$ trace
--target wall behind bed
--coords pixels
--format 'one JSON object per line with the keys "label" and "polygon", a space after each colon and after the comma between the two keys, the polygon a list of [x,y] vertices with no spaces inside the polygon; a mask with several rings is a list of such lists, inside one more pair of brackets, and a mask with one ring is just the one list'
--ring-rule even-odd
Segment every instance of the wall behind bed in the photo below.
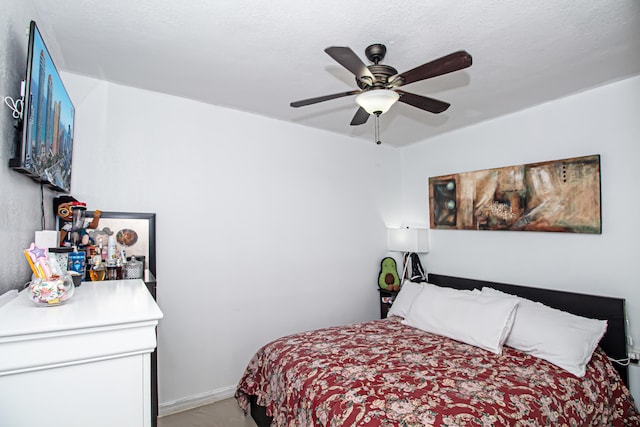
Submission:
{"label": "wall behind bed", "polygon": [[[407,225],[429,227],[428,177],[461,172],[596,154],[601,154],[602,235],[540,232],[430,230],[430,253],[422,257],[426,270],[435,273],[626,298],[632,337],[640,347],[640,259],[637,241],[640,236],[640,202],[638,186],[640,181],[640,77],[634,77],[432,139],[402,150],[404,219]],[[630,368],[631,389],[636,401],[640,401],[640,367]]]}

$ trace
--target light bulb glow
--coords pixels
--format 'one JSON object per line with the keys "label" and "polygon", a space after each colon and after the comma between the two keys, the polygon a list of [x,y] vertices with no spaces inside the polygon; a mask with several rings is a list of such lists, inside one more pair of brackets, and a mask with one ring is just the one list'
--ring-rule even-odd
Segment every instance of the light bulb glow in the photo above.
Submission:
{"label": "light bulb glow", "polygon": [[359,105],[370,114],[377,114],[375,113],[383,114],[387,112],[390,108],[399,98],[399,94],[393,90],[381,89],[373,89],[360,94],[355,99],[356,103]]}

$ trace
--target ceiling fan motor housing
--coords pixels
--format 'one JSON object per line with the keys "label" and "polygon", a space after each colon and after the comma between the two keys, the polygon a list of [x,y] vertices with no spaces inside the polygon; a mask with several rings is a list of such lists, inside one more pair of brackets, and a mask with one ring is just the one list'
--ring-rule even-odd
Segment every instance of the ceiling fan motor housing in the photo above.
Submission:
{"label": "ceiling fan motor housing", "polygon": [[356,77],[356,82],[358,86],[362,89],[377,88],[386,88],[389,78],[393,76],[398,74],[397,70],[393,67],[386,65],[378,64],[366,66],[375,78],[374,82],[367,81],[370,80],[365,78],[364,79]]}
{"label": "ceiling fan motor housing", "polygon": [[397,70],[391,66],[379,64],[384,58],[386,53],[386,47],[382,44],[371,44],[365,50],[365,55],[373,64],[366,67],[374,77],[375,80],[371,81],[370,76],[356,76],[355,80],[359,88],[365,90],[386,88],[389,78],[398,74]]}

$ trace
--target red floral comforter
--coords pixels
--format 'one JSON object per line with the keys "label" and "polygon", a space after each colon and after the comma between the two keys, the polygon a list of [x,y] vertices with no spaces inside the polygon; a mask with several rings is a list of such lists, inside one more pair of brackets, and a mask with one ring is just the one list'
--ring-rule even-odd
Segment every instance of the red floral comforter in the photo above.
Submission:
{"label": "red floral comforter", "polygon": [[318,426],[567,426],[640,425],[640,417],[631,397],[614,368],[600,350],[595,351],[584,378],[579,378],[547,362],[507,347],[500,356],[469,345],[403,325],[394,318],[296,334],[281,338],[261,348],[250,362],[237,388],[236,399],[246,413],[249,408],[249,395],[255,395],[259,404],[267,408],[267,414],[274,417],[272,425],[293,427]]}

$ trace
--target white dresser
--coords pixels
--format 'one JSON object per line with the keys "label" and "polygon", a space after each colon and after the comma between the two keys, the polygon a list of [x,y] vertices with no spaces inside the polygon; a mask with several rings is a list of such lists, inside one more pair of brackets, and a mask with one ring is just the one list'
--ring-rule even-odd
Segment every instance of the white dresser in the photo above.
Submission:
{"label": "white dresser", "polygon": [[118,280],[120,281],[86,282],[76,289],[73,297],[63,305],[54,307],[37,307],[29,301],[25,291],[0,308],[0,427],[150,427],[151,420],[150,354],[156,346],[155,327],[163,315],[142,280]]}

